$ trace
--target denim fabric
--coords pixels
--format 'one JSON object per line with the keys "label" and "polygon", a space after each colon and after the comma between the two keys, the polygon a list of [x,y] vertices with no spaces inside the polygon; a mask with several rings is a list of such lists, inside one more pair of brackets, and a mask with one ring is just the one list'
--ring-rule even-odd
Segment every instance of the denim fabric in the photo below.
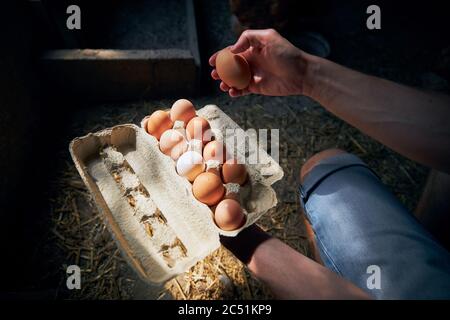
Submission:
{"label": "denim fabric", "polygon": [[[450,299],[450,253],[440,246],[436,241],[418,222],[414,217],[389,191],[372,171],[356,156],[349,154],[342,154],[323,160],[307,175],[303,184],[300,188],[302,206],[314,230],[321,257],[327,267],[339,274],[378,299]],[[380,288],[368,288],[367,282],[371,274],[366,271],[371,264],[380,267]]]}

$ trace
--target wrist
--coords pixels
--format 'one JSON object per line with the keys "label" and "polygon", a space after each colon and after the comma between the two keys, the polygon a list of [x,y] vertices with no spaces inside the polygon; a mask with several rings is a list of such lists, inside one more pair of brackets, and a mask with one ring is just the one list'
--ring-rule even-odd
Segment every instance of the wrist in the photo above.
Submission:
{"label": "wrist", "polygon": [[255,251],[262,243],[271,238],[271,236],[258,227],[258,226],[254,224],[241,231],[238,235],[234,237],[230,237],[222,236],[220,238],[222,245],[223,245],[236,256],[239,260],[245,264],[248,264],[252,258]]}
{"label": "wrist", "polygon": [[301,94],[309,97],[314,99],[317,85],[317,81],[321,65],[323,59],[319,57],[312,55],[302,51],[300,59],[300,78],[302,79],[301,90]]}

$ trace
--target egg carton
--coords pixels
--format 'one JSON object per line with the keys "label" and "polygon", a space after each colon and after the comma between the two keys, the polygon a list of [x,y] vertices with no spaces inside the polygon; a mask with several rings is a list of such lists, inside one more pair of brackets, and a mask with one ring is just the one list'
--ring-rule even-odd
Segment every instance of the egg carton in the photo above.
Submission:
{"label": "egg carton", "polygon": [[[195,199],[192,192],[192,184],[185,178],[177,174],[174,161],[159,150],[159,142],[145,131],[147,117],[141,121],[141,127],[131,124],[119,125],[74,139],[70,144],[70,152],[75,165],[101,213],[107,226],[126,260],[136,271],[142,279],[150,283],[161,283],[184,272],[218,248],[220,244],[219,235],[235,236],[245,228],[252,224],[277,203],[277,197],[271,185],[283,177],[283,171],[276,161],[263,150],[258,148],[259,160],[258,164],[246,164],[249,177],[247,183],[238,190],[240,199],[246,218],[245,224],[236,231],[223,231],[216,226],[213,220],[213,212],[208,206]],[[197,111],[197,115],[208,119],[217,140],[223,141],[226,129],[238,130],[235,134],[247,139],[248,143],[256,146],[256,139],[246,133],[230,118],[215,105],[208,105]]]}

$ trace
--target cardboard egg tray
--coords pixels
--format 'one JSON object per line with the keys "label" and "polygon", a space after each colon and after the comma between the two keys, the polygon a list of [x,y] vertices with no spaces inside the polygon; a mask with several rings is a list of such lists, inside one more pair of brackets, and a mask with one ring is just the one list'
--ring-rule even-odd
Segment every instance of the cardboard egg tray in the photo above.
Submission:
{"label": "cardboard egg tray", "polygon": [[[90,192],[110,231],[126,259],[142,278],[151,283],[160,283],[188,270],[192,266],[215,250],[220,246],[219,235],[235,236],[243,229],[254,223],[263,214],[276,205],[277,197],[271,185],[284,176],[281,167],[263,150],[258,148],[259,160],[257,164],[246,164],[249,177],[247,183],[239,189],[240,200],[246,216],[246,223],[240,229],[232,231],[223,231],[214,224],[212,209],[195,199],[192,192],[192,184],[185,178],[177,174],[174,161],[159,150],[158,140],[145,131],[147,118],[143,118],[141,127],[131,124],[120,125],[74,139],[70,144],[70,152],[77,169]],[[217,140],[224,142],[225,129],[239,129],[238,125],[215,105],[208,105],[197,111],[197,115],[208,120]],[[235,134],[247,139],[247,144],[256,145],[257,139],[240,130]],[[249,156],[249,150],[236,148]]]}

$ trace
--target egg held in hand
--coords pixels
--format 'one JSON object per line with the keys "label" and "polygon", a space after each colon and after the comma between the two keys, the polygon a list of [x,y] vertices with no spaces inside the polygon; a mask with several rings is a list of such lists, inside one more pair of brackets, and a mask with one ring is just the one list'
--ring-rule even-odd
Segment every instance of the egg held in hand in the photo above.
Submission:
{"label": "egg held in hand", "polygon": [[189,100],[185,99],[178,99],[172,106],[170,112],[170,118],[173,123],[175,123],[175,121],[183,121],[184,123],[184,128],[192,118],[196,117],[196,113],[194,105]]}
{"label": "egg held in hand", "polygon": [[243,226],[245,222],[245,215],[238,201],[231,199],[223,199],[217,206],[214,212],[214,220],[217,226],[221,229],[226,231],[230,231],[235,230]]}
{"label": "egg held in hand", "polygon": [[176,166],[177,173],[181,176],[186,177],[190,182],[194,181],[196,177],[204,171],[205,167],[202,156],[200,153],[193,151],[187,151],[178,158]]}
{"label": "egg held in hand", "polygon": [[216,205],[223,197],[225,192],[225,188],[219,176],[213,173],[209,172],[204,172],[197,176],[193,183],[193,189],[192,187],[194,197],[201,202],[206,204],[210,206]]}
{"label": "egg held in hand", "polygon": [[165,154],[169,156],[174,160],[177,160],[181,155],[187,151],[188,147],[188,143],[183,134],[176,130],[171,129],[166,131],[161,135],[160,140],[159,146],[161,151]]}
{"label": "egg held in hand", "polygon": [[216,69],[219,76],[222,81],[229,86],[240,90],[245,89],[249,84],[251,80],[251,72],[250,67],[246,59],[242,55],[238,54],[233,54],[228,47],[219,52],[216,58]]}
{"label": "egg held in hand", "polygon": [[147,126],[147,132],[152,135],[158,140],[160,140],[161,135],[167,130],[172,128],[173,127],[173,123],[171,120],[168,112],[160,110],[157,110],[148,118],[146,128]]}

